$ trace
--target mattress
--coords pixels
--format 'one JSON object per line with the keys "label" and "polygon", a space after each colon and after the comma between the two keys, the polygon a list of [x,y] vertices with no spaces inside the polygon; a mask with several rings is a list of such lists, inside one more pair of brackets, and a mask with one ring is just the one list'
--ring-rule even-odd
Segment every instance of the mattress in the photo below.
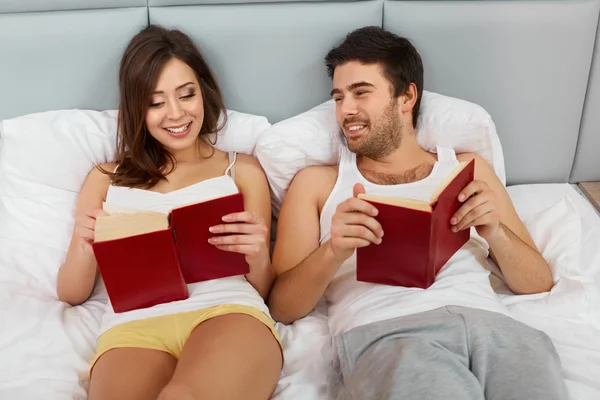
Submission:
{"label": "mattress", "polygon": [[[600,365],[600,284],[600,217],[575,188],[568,184],[515,185],[508,189],[519,214],[533,234],[536,243],[551,262],[557,284],[549,294],[518,296],[510,294],[500,278],[493,273],[492,283],[515,318],[546,332],[555,343],[563,364],[564,376],[572,400],[595,400],[600,398],[600,382],[597,378]],[[16,242],[2,238],[0,242],[0,377],[0,399],[41,400],[85,399],[87,384],[87,359],[91,356],[105,299],[98,289],[85,304],[75,307],[67,307],[54,299],[55,278],[50,273],[55,266],[47,265],[49,259],[55,259],[52,248],[33,248],[22,241]],[[324,306],[322,302],[310,315],[289,326],[277,324],[284,348],[285,364],[273,399],[325,399],[332,352]],[[489,267],[494,273],[494,264]]]}

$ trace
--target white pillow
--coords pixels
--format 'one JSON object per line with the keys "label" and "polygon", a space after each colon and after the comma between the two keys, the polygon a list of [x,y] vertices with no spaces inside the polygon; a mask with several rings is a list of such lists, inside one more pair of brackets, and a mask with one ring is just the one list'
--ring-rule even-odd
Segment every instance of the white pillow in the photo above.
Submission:
{"label": "white pillow", "polygon": [[[0,122],[0,238],[29,245],[21,247],[33,253],[52,250],[55,257],[50,263],[58,270],[70,242],[78,193],[87,175],[95,164],[114,161],[116,140],[117,112],[113,110],[99,112],[86,110],[58,110],[27,115]],[[228,110],[228,125],[220,132],[216,148],[226,151],[236,151],[253,154],[257,138],[270,125],[265,117]],[[27,258],[36,264],[32,253],[13,256]],[[13,267],[0,265],[0,277],[7,271],[3,268]],[[48,271],[40,271],[40,276],[48,275]],[[34,264],[30,268],[44,268]]]}
{"label": "white pillow", "polygon": [[95,164],[115,160],[116,111],[100,111],[66,110],[32,114],[2,121],[0,127],[2,142],[0,157],[0,203],[4,205],[0,209],[0,236],[34,244],[44,245],[56,249],[68,249],[77,195],[86,177]]}
{"label": "white pillow", "polygon": [[[335,118],[335,104],[332,99],[303,113],[272,125],[260,138],[257,145],[256,154],[266,173],[272,190],[273,208],[277,214],[293,176],[303,168],[316,165],[331,165],[337,163],[340,147],[344,142]],[[503,154],[493,121],[488,113],[480,106],[470,102],[430,92],[424,90],[421,105],[421,111],[417,127],[417,137],[420,144],[426,150],[435,152],[437,145],[452,148],[458,153],[469,152],[475,153],[486,159],[494,168],[501,181],[506,184]]]}
{"label": "white pillow", "polygon": [[[232,151],[256,156],[256,145],[259,137],[271,126],[266,117],[258,115],[250,114],[231,110],[227,110],[228,119],[227,123],[217,135],[217,141],[215,147],[220,150],[225,152]],[[215,134],[210,136],[214,138]],[[219,124],[221,123],[222,119],[220,119]]]}
{"label": "white pillow", "polygon": [[526,218],[523,222],[543,257],[550,267],[554,283],[552,289],[548,292],[525,295],[515,295],[509,290],[494,263],[490,261],[490,265],[493,265],[491,283],[500,296],[504,305],[508,308],[512,316],[526,323],[532,324],[545,318],[587,324],[600,322],[596,311],[600,305],[597,284],[592,277],[582,271],[581,259],[582,239],[582,222],[576,206],[570,197],[566,196],[552,205]]}
{"label": "white pillow", "polygon": [[564,197],[560,201],[524,220],[525,225],[540,252],[551,268],[555,283],[563,276],[575,276],[582,275],[579,263],[579,258],[581,242],[581,221],[575,205],[569,197]]}

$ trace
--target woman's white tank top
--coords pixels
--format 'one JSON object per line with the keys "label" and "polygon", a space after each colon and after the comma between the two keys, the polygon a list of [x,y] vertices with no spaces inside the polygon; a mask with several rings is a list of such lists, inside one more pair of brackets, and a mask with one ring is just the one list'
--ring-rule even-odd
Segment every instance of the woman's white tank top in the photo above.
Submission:
{"label": "woman's white tank top", "polygon": [[[116,325],[130,321],[189,311],[202,309],[223,304],[235,304],[253,306],[270,316],[269,311],[262,298],[250,283],[242,276],[236,276],[191,284],[187,284],[189,295],[189,299],[160,304],[147,308],[120,313],[115,313],[109,300],[102,321],[100,334]],[[229,153],[230,164],[223,175],[202,181],[186,187],[166,193],[162,193],[140,189],[109,185],[106,202],[124,207],[168,213],[172,208],[193,202],[201,201],[236,193],[238,189],[235,183],[235,153]]]}
{"label": "woman's white tank top", "polygon": [[[471,238],[448,262],[439,273],[433,285],[426,289],[381,285],[356,281],[356,252],[340,267],[325,293],[329,304],[329,327],[332,335],[342,334],[355,327],[379,321],[430,310],[449,305],[454,305],[482,309],[507,314],[507,310],[502,304],[490,284],[486,261],[489,245],[471,228]],[[353,187],[355,183],[362,183],[368,194],[395,196],[428,201],[435,189],[458,164],[454,150],[437,146],[438,159],[429,176],[421,180],[405,184],[391,185],[379,185],[369,182],[359,171],[356,162],[356,155],[342,145],[337,181],[321,212],[320,221],[321,234],[319,242],[323,243],[330,239],[331,220],[337,205],[353,196]]]}

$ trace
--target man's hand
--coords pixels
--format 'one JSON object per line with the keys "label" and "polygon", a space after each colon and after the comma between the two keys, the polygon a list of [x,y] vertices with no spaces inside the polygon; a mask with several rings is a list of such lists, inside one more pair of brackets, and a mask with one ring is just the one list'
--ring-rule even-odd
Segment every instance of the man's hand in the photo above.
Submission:
{"label": "man's hand", "polygon": [[353,197],[339,204],[332,218],[331,235],[331,247],[334,253],[339,259],[344,260],[348,258],[352,255],[356,248],[369,246],[371,243],[378,244],[382,242],[383,230],[380,224],[374,217],[378,214],[378,210],[374,206],[367,202],[358,198],[359,193],[365,193],[364,187],[360,184],[355,184],[353,191]]}
{"label": "man's hand", "polygon": [[449,224],[453,225],[452,230],[455,232],[472,227],[476,228],[478,234],[488,242],[494,239],[500,233],[500,213],[498,207],[498,201],[496,193],[490,188],[486,182],[479,180],[474,180],[468,184],[458,196],[458,200],[463,203],[451,219]]}

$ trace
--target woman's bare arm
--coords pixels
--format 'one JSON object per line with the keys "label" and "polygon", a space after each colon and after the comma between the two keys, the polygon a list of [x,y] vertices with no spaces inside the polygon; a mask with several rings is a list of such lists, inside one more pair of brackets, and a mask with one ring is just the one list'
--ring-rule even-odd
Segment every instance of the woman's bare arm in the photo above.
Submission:
{"label": "woman's bare arm", "polygon": [[[57,282],[57,293],[58,299],[71,305],[79,305],[88,299],[93,289],[97,274],[97,264],[90,243],[83,238],[93,238],[95,217],[102,208],[110,182],[109,177],[94,167],[88,175],[80,192],[76,208],[75,223],[71,241],[65,261],[59,270]],[[114,170],[114,165],[107,164],[102,167],[106,170]]]}

